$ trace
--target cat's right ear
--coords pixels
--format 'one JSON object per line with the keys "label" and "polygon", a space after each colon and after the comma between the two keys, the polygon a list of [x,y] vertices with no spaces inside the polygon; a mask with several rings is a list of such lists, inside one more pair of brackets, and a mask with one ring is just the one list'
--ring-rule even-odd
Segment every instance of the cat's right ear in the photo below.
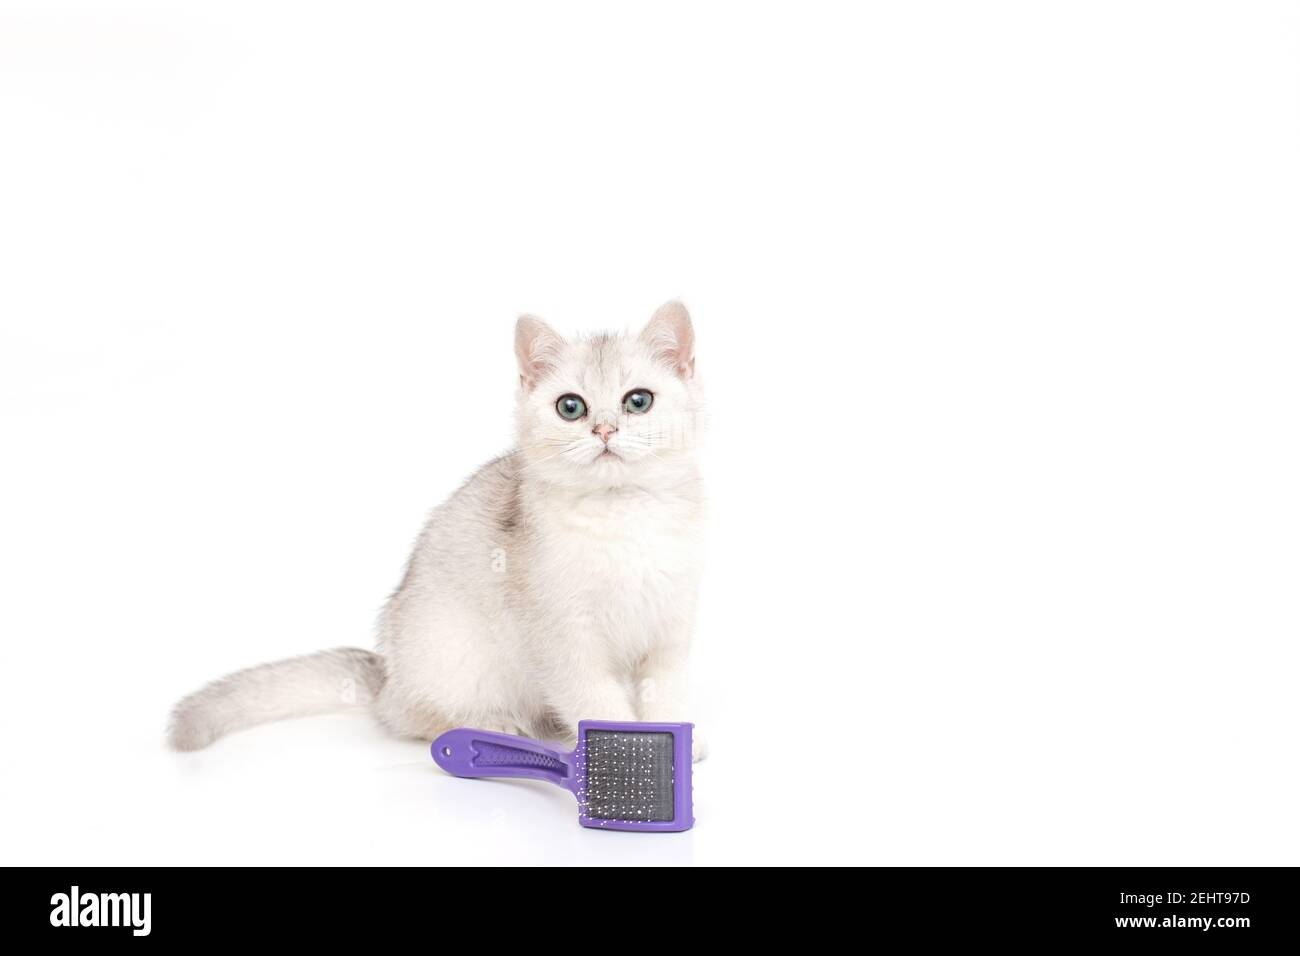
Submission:
{"label": "cat's right ear", "polygon": [[546,323],[535,316],[523,315],[516,322],[515,347],[521,387],[531,390],[540,378],[556,364],[563,342],[562,337]]}

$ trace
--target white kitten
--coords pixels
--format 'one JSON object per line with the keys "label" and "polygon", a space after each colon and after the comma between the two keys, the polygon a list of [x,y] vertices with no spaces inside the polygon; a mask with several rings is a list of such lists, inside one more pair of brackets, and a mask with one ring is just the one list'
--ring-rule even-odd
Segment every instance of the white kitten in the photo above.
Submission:
{"label": "white kitten", "polygon": [[[177,750],[198,750],[226,732],[286,717],[368,706],[396,734],[429,740],[455,725],[572,739],[579,719],[689,721],[686,666],[697,596],[702,495],[695,454],[702,409],[701,389],[694,372],[694,333],[686,308],[673,301],[660,308],[640,336],[602,335],[570,342],[532,316],[519,319],[515,336],[521,383],[517,403],[518,449],[484,466],[432,514],[417,543],[402,581],[380,616],[377,654],[348,647],[238,671],[181,700],[174,712],[168,739]],[[704,754],[696,732],[696,760]]]}

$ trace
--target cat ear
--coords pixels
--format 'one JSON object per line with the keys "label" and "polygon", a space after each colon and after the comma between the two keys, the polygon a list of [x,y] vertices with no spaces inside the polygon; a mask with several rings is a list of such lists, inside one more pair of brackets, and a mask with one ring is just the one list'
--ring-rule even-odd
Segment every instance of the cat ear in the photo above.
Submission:
{"label": "cat ear", "polygon": [[640,335],[640,339],[651,347],[658,359],[673,369],[682,379],[689,379],[694,374],[695,358],[695,343],[693,327],[688,311],[680,301],[674,300],[663,304],[654,314]]}
{"label": "cat ear", "polygon": [[535,316],[523,315],[517,320],[515,336],[515,350],[518,364],[521,386],[530,390],[544,374],[554,366],[563,344],[563,338],[546,323]]}

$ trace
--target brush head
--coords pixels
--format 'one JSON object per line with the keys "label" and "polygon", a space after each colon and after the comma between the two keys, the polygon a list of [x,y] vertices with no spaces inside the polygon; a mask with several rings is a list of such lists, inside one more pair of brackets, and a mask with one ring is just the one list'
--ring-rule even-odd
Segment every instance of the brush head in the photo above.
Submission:
{"label": "brush head", "polygon": [[579,802],[580,822],[587,827],[629,830],[678,831],[692,827],[691,723],[662,723],[583,721],[579,724],[577,749],[574,756],[576,794]]}

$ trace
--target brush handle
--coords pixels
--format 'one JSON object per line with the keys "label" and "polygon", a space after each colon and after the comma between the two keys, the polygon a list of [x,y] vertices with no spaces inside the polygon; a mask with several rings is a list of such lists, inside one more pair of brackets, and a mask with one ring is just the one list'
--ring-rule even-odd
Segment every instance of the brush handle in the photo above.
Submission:
{"label": "brush handle", "polygon": [[572,754],[558,751],[525,737],[468,728],[457,728],[442,734],[431,745],[432,758],[445,771],[461,777],[511,777],[544,780],[569,789],[573,787]]}

